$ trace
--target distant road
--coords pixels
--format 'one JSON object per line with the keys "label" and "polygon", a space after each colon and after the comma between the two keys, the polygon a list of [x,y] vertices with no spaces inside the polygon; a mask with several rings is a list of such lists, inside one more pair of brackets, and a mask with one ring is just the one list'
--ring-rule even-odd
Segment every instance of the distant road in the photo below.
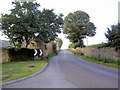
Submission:
{"label": "distant road", "polygon": [[4,86],[2,87],[5,88],[118,88],[118,70],[116,69],[111,68],[104,66],[89,62],[78,57],[67,51],[61,51],[58,55],[52,58],[47,68],[41,73],[40,74],[28,79],[15,83]]}

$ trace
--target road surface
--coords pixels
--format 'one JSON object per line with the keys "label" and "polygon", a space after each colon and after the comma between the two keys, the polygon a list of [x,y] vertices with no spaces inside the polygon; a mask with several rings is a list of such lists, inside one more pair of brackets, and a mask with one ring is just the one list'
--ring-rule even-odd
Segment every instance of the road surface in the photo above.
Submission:
{"label": "road surface", "polygon": [[67,51],[61,51],[57,56],[53,57],[49,63],[49,64],[45,70],[41,73],[40,74],[22,81],[7,85],[3,86],[3,88],[118,88],[118,71],[117,69],[109,68],[105,66],[100,65],[86,61],[78,57]]}

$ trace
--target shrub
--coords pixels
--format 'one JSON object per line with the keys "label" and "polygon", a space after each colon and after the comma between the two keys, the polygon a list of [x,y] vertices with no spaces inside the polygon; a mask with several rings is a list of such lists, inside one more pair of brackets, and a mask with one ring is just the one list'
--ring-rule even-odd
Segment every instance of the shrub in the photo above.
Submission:
{"label": "shrub", "polygon": [[80,53],[81,56],[84,56],[84,53]]}
{"label": "shrub", "polygon": [[33,49],[21,48],[22,49],[11,48],[9,49],[8,50],[9,59],[12,63],[12,61],[22,61],[33,60],[33,58],[34,58],[32,54],[33,54]]}
{"label": "shrub", "polygon": [[52,44],[53,46],[53,51],[57,56],[57,49],[56,51],[57,47],[56,43],[53,42]]}
{"label": "shrub", "polygon": [[75,44],[73,43],[69,45],[69,48],[74,48],[75,46]]}
{"label": "shrub", "polygon": [[55,54],[54,52],[51,53],[50,53],[44,58],[47,58],[47,62],[49,62],[50,58],[56,55]]}

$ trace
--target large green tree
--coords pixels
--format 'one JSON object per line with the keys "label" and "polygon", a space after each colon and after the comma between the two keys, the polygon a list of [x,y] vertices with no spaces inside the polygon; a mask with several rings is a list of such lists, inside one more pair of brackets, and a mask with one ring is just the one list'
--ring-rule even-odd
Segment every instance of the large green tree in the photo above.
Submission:
{"label": "large green tree", "polygon": [[112,25],[110,30],[110,28],[108,28],[108,30],[105,34],[106,38],[108,38],[108,40],[111,46],[113,47],[120,48],[120,23],[116,24],[118,25]]}
{"label": "large green tree", "polygon": [[9,14],[2,15],[2,29],[1,31],[6,35],[7,35],[10,40],[10,43],[14,45],[13,46],[21,48],[19,47],[21,47],[23,42],[26,42],[25,46],[26,44],[26,48],[27,47],[30,41],[35,35],[36,29],[34,24],[32,24],[36,22],[35,21],[34,19],[36,15],[39,11],[37,10],[40,5],[36,3],[30,2],[12,2],[13,6],[14,4],[14,9],[9,10],[12,12]]}
{"label": "large green tree", "polygon": [[87,37],[85,36],[94,36],[95,34],[96,27],[95,26],[91,21],[90,23],[90,18],[88,14],[85,12],[81,11],[77,11],[73,13],[70,13],[65,17],[64,24],[65,22],[64,26],[63,30],[64,28],[63,33],[66,34],[67,34],[67,38],[73,43],[75,43],[75,47],[78,47],[83,46],[83,41],[82,39]]}
{"label": "large green tree", "polygon": [[30,40],[35,38],[36,37],[38,38],[38,42],[39,41],[49,42],[55,39],[57,35],[56,36],[56,32],[60,33],[61,28],[63,24],[62,14],[58,15],[56,15],[53,11],[53,10],[44,9],[43,11],[38,10],[39,4],[35,2],[12,2],[13,6],[14,4],[14,9],[11,9],[11,13],[10,14],[6,14],[2,15],[2,29],[1,31],[6,35],[7,35],[10,40],[10,44],[11,43],[16,47],[22,48],[21,47],[24,41],[25,43],[26,48],[30,42]]}
{"label": "large green tree", "polygon": [[62,18],[63,14],[56,15],[53,11],[55,10],[51,9],[53,10],[46,9],[42,9],[44,10],[38,14],[38,21],[39,21],[37,25],[35,26],[38,26],[37,35],[38,33],[37,38],[38,36],[38,41],[45,41],[43,42],[47,43],[51,41],[54,41],[55,39],[58,35],[55,33],[61,33],[61,29],[63,26],[63,19]]}

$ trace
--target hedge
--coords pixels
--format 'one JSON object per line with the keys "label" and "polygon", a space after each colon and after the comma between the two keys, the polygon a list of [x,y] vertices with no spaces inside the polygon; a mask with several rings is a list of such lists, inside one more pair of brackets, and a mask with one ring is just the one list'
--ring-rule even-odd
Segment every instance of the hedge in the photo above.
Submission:
{"label": "hedge", "polygon": [[11,62],[14,61],[22,61],[33,60],[34,58],[33,54],[32,56],[33,52],[33,49],[22,48],[17,50],[14,48],[9,48],[8,51],[9,59]]}

